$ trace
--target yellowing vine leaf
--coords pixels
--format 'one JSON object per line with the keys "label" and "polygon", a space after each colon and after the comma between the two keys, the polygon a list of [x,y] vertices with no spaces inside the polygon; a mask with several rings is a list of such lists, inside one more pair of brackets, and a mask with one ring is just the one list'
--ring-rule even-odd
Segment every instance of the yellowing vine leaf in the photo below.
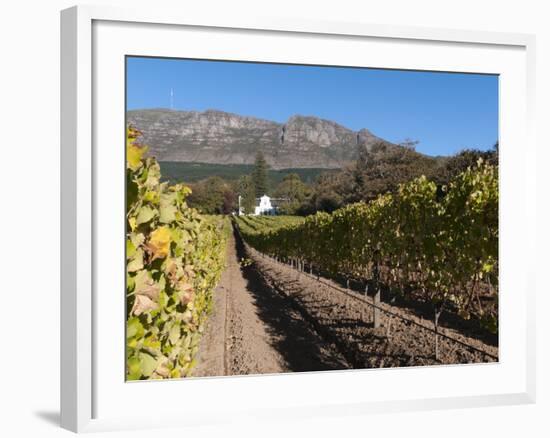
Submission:
{"label": "yellowing vine leaf", "polygon": [[169,377],[170,373],[170,370],[168,364],[168,360],[162,360],[161,362],[160,360],[155,370],[155,373],[159,375],[161,377],[165,378]]}
{"label": "yellowing vine leaf", "polygon": [[127,271],[130,272],[135,272],[140,270],[144,268],[143,259],[144,254],[142,249],[140,248],[136,250],[135,250],[133,255],[130,259],[127,265]]}
{"label": "yellowing vine leaf", "polygon": [[194,290],[192,285],[184,281],[180,281],[178,285],[178,294],[180,301],[183,305],[186,305],[192,301],[194,297]]}
{"label": "yellowing vine leaf", "polygon": [[159,227],[151,233],[150,239],[147,245],[148,250],[151,255],[151,261],[164,258],[168,256],[170,248],[171,236],[170,230],[166,227]]}
{"label": "yellowing vine leaf", "polygon": [[156,305],[154,301],[153,301],[148,297],[144,295],[136,295],[133,307],[132,306],[131,314],[138,316],[146,312],[156,309]]}
{"label": "yellowing vine leaf", "polygon": [[174,345],[179,341],[181,332],[180,328],[178,324],[174,324],[170,330],[169,333],[169,340],[172,345]]}
{"label": "yellowing vine leaf", "polygon": [[177,218],[178,207],[173,204],[168,202],[163,202],[161,199],[160,206],[160,217],[159,219],[161,223],[168,224],[174,222]]}
{"label": "yellowing vine leaf", "polygon": [[127,163],[129,168],[134,171],[140,168],[142,164],[142,160],[144,155],[147,150],[146,146],[137,146],[133,140],[127,142]]}
{"label": "yellowing vine leaf", "polygon": [[139,225],[145,223],[146,223],[152,220],[157,212],[156,209],[152,208],[148,206],[143,206],[139,211],[136,220],[136,224]]}
{"label": "yellowing vine leaf", "polygon": [[160,292],[161,288],[149,275],[147,271],[141,269],[134,278],[135,283],[134,292],[137,296],[145,296],[152,300],[156,301]]}

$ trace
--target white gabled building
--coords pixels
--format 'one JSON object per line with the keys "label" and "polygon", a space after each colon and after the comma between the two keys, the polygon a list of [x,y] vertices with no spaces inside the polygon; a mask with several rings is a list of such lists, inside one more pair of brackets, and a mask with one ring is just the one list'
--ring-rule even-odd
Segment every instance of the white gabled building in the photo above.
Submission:
{"label": "white gabled building", "polygon": [[256,205],[254,215],[275,215],[276,213],[276,208],[272,206],[270,197],[266,195],[263,195],[259,200],[259,205]]}
{"label": "white gabled building", "polygon": [[[254,209],[254,213],[250,214],[255,216],[262,215],[277,215],[277,207],[273,206],[271,202],[272,198],[264,194],[261,198],[256,198],[256,204]],[[241,205],[241,196],[239,196],[239,204],[238,215],[245,215],[244,209]]]}

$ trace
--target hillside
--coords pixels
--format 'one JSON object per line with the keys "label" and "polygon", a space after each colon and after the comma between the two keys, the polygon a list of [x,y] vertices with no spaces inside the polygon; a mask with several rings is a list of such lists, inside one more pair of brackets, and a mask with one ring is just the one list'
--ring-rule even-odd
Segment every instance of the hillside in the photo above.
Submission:
{"label": "hillside", "polygon": [[[228,181],[237,180],[240,176],[251,174],[253,170],[254,166],[250,164],[221,164],[190,162],[170,162],[163,161],[159,162],[163,179],[174,183],[183,182],[190,183],[200,181],[212,176],[218,176]],[[284,169],[268,169],[268,176],[269,182],[273,188],[282,181],[284,177],[290,174],[297,174],[303,182],[312,184],[320,174],[324,172],[336,172],[336,170],[317,168],[286,168]]]}
{"label": "hillside", "polygon": [[390,144],[365,129],[354,131],[332,121],[309,116],[294,115],[284,124],[272,121],[213,110],[201,112],[193,111],[179,111],[163,109],[149,109],[128,111],[126,120],[143,133],[142,143],[148,144],[152,155],[160,161],[171,162],[195,162],[217,164],[252,164],[257,150],[262,150],[271,169],[298,168],[339,168],[356,159],[358,148],[370,148],[381,141]]}

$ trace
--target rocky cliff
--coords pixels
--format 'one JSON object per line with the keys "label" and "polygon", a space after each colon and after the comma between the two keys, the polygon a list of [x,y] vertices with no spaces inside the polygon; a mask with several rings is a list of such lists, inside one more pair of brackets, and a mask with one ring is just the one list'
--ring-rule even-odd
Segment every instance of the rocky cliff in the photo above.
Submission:
{"label": "rocky cliff", "polygon": [[366,129],[353,131],[332,121],[308,116],[293,116],[284,124],[266,120],[213,110],[209,110],[202,112],[156,109],[152,110],[136,110],[127,112],[127,121],[143,132],[142,142],[149,145],[151,154],[161,161],[197,162],[223,164],[252,164],[257,150],[262,150],[269,164],[273,169],[294,168],[338,168],[355,159],[359,148],[371,148],[376,142],[385,141],[375,136]]}

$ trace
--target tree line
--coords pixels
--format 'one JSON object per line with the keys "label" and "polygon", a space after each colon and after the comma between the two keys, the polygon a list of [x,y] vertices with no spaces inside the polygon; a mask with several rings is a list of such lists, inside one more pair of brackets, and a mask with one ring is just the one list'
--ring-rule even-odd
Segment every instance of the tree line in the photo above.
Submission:
{"label": "tree line", "polygon": [[452,156],[434,158],[418,153],[415,149],[416,142],[406,141],[398,147],[382,142],[376,144],[369,148],[359,149],[356,161],[340,170],[332,170],[320,174],[313,183],[307,184],[295,173],[286,175],[280,183],[274,185],[268,178],[269,166],[262,152],[258,150],[252,172],[242,176],[237,180],[227,180],[217,176],[213,176],[199,182],[190,184],[192,192],[188,199],[189,205],[206,214],[229,214],[238,211],[240,198],[240,205],[246,214],[253,212],[257,199],[265,194],[277,199],[278,207],[281,214],[306,216],[318,211],[331,212],[350,204],[363,201],[367,202],[376,198],[382,194],[395,192],[400,184],[423,175],[429,180],[435,183],[441,196],[443,195],[442,188],[458,175],[474,165],[481,157],[486,163],[498,165],[498,143],[490,150],[465,149]]}

